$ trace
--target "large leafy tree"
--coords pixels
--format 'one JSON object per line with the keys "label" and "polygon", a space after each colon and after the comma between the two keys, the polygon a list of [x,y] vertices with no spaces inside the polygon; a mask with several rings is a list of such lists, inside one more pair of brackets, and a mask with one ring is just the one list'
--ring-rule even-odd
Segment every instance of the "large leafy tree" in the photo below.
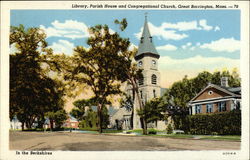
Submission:
{"label": "large leafy tree", "polygon": [[52,112],[54,111],[46,112],[45,116],[48,118],[49,118],[50,122],[50,127],[52,131],[54,127],[53,125],[55,122],[55,127],[57,128],[61,128],[61,127],[66,119],[68,118],[66,111],[63,109],[59,109],[59,110]]}
{"label": "large leafy tree", "polygon": [[195,77],[190,79],[186,76],[180,81],[174,83],[165,93],[163,97],[161,97],[161,101],[160,106],[163,106],[168,113],[168,115],[172,117],[174,121],[175,128],[180,128],[185,129],[186,117],[188,113],[187,105],[189,101],[203,89],[210,83],[218,85],[222,84],[221,83],[221,78],[226,76],[227,77],[228,77],[229,82],[228,82],[230,87],[237,87],[241,85],[240,81],[240,77],[238,73],[237,69],[233,69],[231,73],[227,70],[223,71],[217,71],[213,73],[208,72],[204,71],[200,73]]}
{"label": "large leafy tree", "polygon": [[87,84],[89,88],[90,88],[94,95],[91,99],[95,101],[97,105],[98,120],[98,124],[99,132],[102,133],[102,120],[103,116],[102,114],[102,110],[104,106],[110,103],[109,98],[110,96],[115,95],[121,93],[120,84],[126,80],[123,73],[124,66],[123,65],[127,63],[122,53],[126,52],[130,43],[128,39],[121,38],[118,33],[110,33],[109,27],[106,25],[97,25],[90,28],[90,36],[87,41],[87,43],[90,47],[89,49],[79,46],[75,48],[74,61],[76,65],[73,68],[71,77],[75,82]]}
{"label": "large leafy tree", "polygon": [[186,107],[188,102],[197,94],[203,89],[210,83],[218,85],[222,84],[221,83],[221,78],[224,77],[228,77],[228,83],[230,87],[237,87],[241,85],[240,80],[240,78],[237,69],[233,69],[231,73],[227,70],[221,71],[217,71],[213,73],[208,72],[204,71],[198,74],[195,78],[188,79],[186,75],[182,80],[174,83],[169,90],[165,93],[164,98],[169,105],[177,106],[182,107]]}
{"label": "large leafy tree", "polygon": [[56,68],[55,62],[52,58],[48,59],[47,60],[48,56],[52,57],[52,51],[46,48],[47,44],[45,40],[46,36],[44,32],[38,28],[31,28],[25,29],[23,25],[17,27],[11,26],[10,31],[10,45],[14,45],[17,51],[10,55],[10,120],[16,115],[18,119],[22,122],[22,129],[24,128],[24,124],[26,124],[27,128],[31,128],[36,119],[41,122],[44,121],[44,113],[51,111],[56,111],[62,108],[63,102],[61,98],[63,95],[63,89],[60,82],[50,78],[47,71],[45,70],[46,66],[50,66],[51,69]]}

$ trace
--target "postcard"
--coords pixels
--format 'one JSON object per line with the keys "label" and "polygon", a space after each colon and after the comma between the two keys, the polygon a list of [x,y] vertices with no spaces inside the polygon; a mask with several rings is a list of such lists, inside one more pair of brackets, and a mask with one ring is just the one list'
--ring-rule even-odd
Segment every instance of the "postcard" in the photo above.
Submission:
{"label": "postcard", "polygon": [[1,1],[1,151],[1,159],[127,159],[192,159],[249,160],[249,1],[243,1]]}

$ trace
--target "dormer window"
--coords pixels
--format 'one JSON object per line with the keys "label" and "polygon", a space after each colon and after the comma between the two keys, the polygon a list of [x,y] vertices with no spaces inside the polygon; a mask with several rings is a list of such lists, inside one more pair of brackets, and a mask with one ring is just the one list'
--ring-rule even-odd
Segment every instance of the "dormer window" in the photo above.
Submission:
{"label": "dormer window", "polygon": [[152,36],[149,37],[151,44],[152,42]]}
{"label": "dormer window", "polygon": [[143,38],[142,36],[140,42],[143,43],[144,36]]}

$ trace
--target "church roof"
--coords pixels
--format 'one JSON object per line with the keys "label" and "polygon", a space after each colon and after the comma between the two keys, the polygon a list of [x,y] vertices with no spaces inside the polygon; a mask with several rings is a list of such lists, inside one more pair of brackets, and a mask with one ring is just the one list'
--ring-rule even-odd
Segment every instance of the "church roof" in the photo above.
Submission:
{"label": "church roof", "polygon": [[144,26],[141,38],[139,45],[137,55],[136,53],[135,59],[140,59],[140,57],[141,57],[145,54],[150,54],[148,55],[154,56],[158,58],[160,57],[153,43],[152,37],[150,33],[147,20],[147,16],[145,16],[145,19]]}

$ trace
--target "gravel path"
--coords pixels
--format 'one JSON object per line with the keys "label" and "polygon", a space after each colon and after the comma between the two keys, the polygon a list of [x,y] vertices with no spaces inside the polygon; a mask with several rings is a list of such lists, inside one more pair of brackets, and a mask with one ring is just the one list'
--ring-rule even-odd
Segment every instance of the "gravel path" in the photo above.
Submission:
{"label": "gravel path", "polygon": [[186,150],[240,150],[240,142],[234,141],[222,141],[206,140],[184,139],[178,139],[158,137],[133,136],[115,135],[108,135],[92,134],[78,133],[56,132],[10,132],[10,150],[52,150],[75,151],[163,151]]}

